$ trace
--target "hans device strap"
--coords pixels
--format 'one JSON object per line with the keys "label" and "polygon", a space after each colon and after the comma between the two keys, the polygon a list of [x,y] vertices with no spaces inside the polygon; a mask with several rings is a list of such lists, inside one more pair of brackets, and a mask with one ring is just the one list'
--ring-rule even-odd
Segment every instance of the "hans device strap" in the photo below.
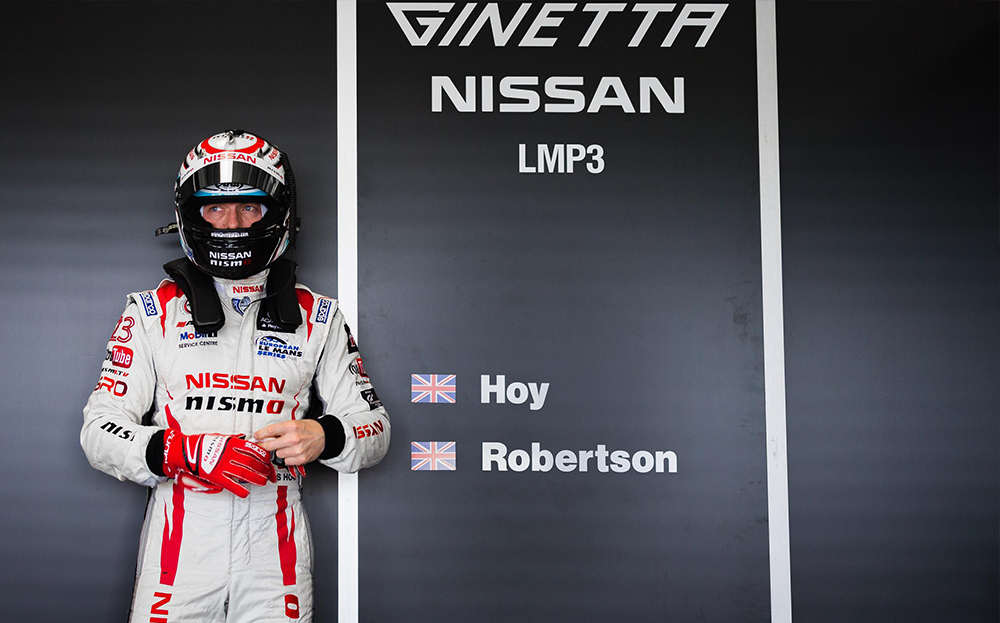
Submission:
{"label": "hans device strap", "polygon": [[[214,287],[213,278],[196,267],[187,257],[167,262],[163,267],[165,271],[178,285],[187,297],[190,304],[192,319],[195,330],[202,333],[216,332],[224,326],[225,319],[222,306]],[[294,286],[297,264],[289,259],[282,258],[272,262],[265,288],[266,295],[258,313],[258,325],[263,318],[268,324],[289,332],[294,332],[302,321]]]}
{"label": "hans device strap", "polygon": [[165,271],[178,285],[187,297],[190,304],[193,323],[196,331],[203,333],[217,332],[224,324],[224,316],[222,306],[215,289],[212,277],[198,269],[188,258],[183,257],[163,265]]}
{"label": "hans device strap", "polygon": [[297,264],[292,260],[285,258],[280,258],[271,264],[265,290],[266,296],[258,313],[258,327],[262,323],[265,316],[282,330],[288,332],[294,332],[302,322],[298,301],[294,287]]}

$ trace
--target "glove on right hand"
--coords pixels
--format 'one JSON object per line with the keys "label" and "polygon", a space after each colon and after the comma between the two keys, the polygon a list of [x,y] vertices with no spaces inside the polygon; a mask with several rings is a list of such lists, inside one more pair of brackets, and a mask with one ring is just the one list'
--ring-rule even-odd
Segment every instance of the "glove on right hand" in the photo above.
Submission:
{"label": "glove on right hand", "polygon": [[175,477],[182,472],[187,473],[202,481],[224,488],[243,499],[250,493],[243,483],[262,485],[269,481],[276,482],[277,477],[268,452],[256,444],[245,440],[243,436],[212,434],[186,435],[174,429],[168,429],[164,436],[164,448],[163,471],[166,476]]}

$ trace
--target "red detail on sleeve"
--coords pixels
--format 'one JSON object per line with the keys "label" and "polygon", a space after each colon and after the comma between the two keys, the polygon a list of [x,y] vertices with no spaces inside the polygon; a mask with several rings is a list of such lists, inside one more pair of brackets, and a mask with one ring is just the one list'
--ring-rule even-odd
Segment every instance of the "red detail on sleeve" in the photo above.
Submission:
{"label": "red detail on sleeve", "polygon": [[167,516],[167,508],[164,509],[165,521],[161,547],[160,565],[161,569],[160,583],[166,585],[173,586],[177,570],[180,550],[183,533],[184,507],[184,487],[174,482],[172,486],[173,494],[173,509],[172,518]]}
{"label": "red detail on sleeve", "polygon": [[296,293],[299,305],[306,311],[305,315],[307,326],[307,341],[311,336],[312,322],[311,320],[314,298],[310,292],[301,288],[296,288]]}
{"label": "red detail on sleeve", "polygon": [[[135,320],[134,317],[122,315],[117,324],[110,341],[116,341],[122,343],[126,343],[130,341],[132,337],[132,328],[135,324]],[[121,330],[121,334],[119,334],[119,330]]]}
{"label": "red detail on sleeve", "polygon": [[168,426],[172,429],[179,431],[182,431],[178,421],[174,418],[171,412],[169,405],[165,405],[164,411],[168,422]]}
{"label": "red detail on sleeve", "polygon": [[174,281],[164,281],[156,291],[157,296],[160,304],[161,312],[160,321],[161,319],[161,327],[163,331],[163,335],[165,338],[166,303],[174,298],[179,298],[184,295],[181,289]]}
{"label": "red detail on sleeve", "polygon": [[296,562],[296,548],[294,540],[295,520],[293,508],[289,513],[291,517],[291,528],[289,529],[286,513],[288,508],[287,497],[287,485],[278,486],[277,497],[277,508],[276,517],[279,560],[283,578],[283,585],[291,586],[296,584],[295,566]]}

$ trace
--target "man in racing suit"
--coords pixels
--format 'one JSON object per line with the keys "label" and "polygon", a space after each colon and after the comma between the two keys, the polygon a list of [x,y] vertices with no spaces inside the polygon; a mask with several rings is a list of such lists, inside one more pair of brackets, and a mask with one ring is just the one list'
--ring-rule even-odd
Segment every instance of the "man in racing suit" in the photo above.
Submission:
{"label": "man in racing suit", "polygon": [[[142,533],[131,622],[312,621],[312,547],[308,522],[299,497],[304,464],[314,460],[340,471],[352,472],[378,463],[387,451],[390,434],[388,418],[365,372],[360,354],[336,302],[294,282],[294,263],[282,256],[296,232],[294,181],[286,155],[259,137],[235,129],[206,139],[188,154],[178,176],[176,198],[178,224],[186,257],[164,266],[171,276],[155,289],[131,294],[109,342],[99,381],[85,408],[81,442],[91,465],[113,476],[152,487]],[[319,417],[305,418],[313,406]]]}

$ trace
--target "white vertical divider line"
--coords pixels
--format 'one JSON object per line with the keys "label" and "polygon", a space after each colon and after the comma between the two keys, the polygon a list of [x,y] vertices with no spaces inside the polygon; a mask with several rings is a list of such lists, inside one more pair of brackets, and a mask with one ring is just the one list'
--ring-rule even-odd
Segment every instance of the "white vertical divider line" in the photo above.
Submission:
{"label": "white vertical divider line", "polygon": [[792,623],[790,568],[784,347],[779,158],[775,0],[756,0],[757,91],[758,95],[762,284],[762,295],[767,473],[771,609],[771,623]]}
{"label": "white vertical divider line", "polygon": [[[357,12],[356,1],[337,1],[337,60],[338,204],[338,292],[339,306],[348,324],[354,328],[354,334],[358,336],[357,173]],[[358,518],[358,474],[338,474],[338,623],[357,623],[359,619]]]}

